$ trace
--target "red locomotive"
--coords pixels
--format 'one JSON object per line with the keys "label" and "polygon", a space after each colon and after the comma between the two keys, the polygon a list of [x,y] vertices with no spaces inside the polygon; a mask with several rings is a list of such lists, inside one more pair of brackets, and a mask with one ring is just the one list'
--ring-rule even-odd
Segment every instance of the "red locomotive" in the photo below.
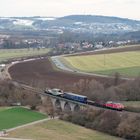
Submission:
{"label": "red locomotive", "polygon": [[103,106],[107,108],[113,109],[121,111],[124,109],[124,105],[123,104],[110,101],[106,102]]}
{"label": "red locomotive", "polygon": [[86,102],[90,105],[96,106],[100,107],[107,108],[115,110],[122,111],[124,109],[124,105],[123,104],[110,101],[106,102],[100,101],[93,101],[89,100]]}

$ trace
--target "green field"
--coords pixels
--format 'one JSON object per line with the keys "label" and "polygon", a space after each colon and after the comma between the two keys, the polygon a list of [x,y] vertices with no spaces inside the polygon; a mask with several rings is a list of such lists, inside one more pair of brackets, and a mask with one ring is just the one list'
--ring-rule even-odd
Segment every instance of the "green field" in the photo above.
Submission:
{"label": "green field", "polygon": [[88,129],[87,129],[83,127],[66,122],[58,120],[51,120],[43,123],[37,124],[33,126],[25,127],[27,128],[22,128],[12,132],[10,132],[9,137],[23,138],[27,139],[42,140],[123,140],[121,139],[116,137],[110,136],[109,135]]}
{"label": "green field", "polygon": [[127,107],[128,106],[133,107],[140,108],[140,101],[126,101],[122,103]]}
{"label": "green field", "polygon": [[12,108],[1,108],[0,111],[0,130],[11,128],[22,125],[28,123],[38,120],[40,120],[46,118],[46,116],[42,114],[35,112],[29,110],[24,108],[19,107],[16,107]]}
{"label": "green field", "polygon": [[136,76],[140,75],[140,51],[134,51],[130,52],[124,52],[118,53],[104,54],[92,55],[82,56],[78,56],[64,57],[65,64],[78,70],[91,73],[103,74],[107,75],[111,75],[115,73],[115,72],[119,72],[121,74],[127,76]]}
{"label": "green field", "polygon": [[41,49],[37,50],[39,49],[35,49],[29,48],[31,49],[0,49],[0,62],[3,61],[13,58],[17,58],[29,56],[33,56],[45,54],[50,50],[46,48],[45,49]]}

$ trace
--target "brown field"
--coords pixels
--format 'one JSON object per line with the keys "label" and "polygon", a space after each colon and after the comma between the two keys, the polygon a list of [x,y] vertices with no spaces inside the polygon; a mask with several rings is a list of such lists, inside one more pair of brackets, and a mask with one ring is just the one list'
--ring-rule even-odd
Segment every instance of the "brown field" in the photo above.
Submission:
{"label": "brown field", "polygon": [[72,90],[72,85],[77,82],[81,79],[87,80],[91,80],[94,79],[103,83],[114,82],[114,80],[109,78],[103,78],[94,76],[82,75],[76,73],[72,73],[58,70],[52,64],[49,59],[42,59],[44,60],[29,61],[31,62],[21,63],[17,64],[11,67],[10,66],[9,73],[10,73],[13,80],[19,81],[30,85],[33,86],[46,87],[50,87],[50,88],[54,87],[61,88],[67,90]]}

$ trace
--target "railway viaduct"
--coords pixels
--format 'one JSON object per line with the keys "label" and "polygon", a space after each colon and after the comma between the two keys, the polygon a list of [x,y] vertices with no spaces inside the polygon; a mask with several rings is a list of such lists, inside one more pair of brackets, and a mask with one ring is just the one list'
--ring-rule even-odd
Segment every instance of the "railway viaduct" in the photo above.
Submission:
{"label": "railway viaduct", "polygon": [[87,104],[82,103],[75,101],[64,98],[63,97],[55,96],[51,94],[44,93],[44,91],[39,89],[34,88],[30,86],[26,85],[22,83],[20,83],[16,81],[12,81],[13,84],[18,87],[21,87],[27,90],[32,91],[35,93],[38,93],[40,95],[42,102],[44,102],[45,103],[47,98],[49,97],[50,98],[54,109],[61,109],[63,111],[77,111],[81,109],[83,109],[87,107]]}
{"label": "railway viaduct", "polygon": [[51,95],[49,94],[43,93],[45,94],[41,94],[41,98],[43,102],[44,99],[44,102],[46,98],[49,97],[50,97],[52,104],[54,109],[61,109],[63,111],[71,111],[72,112],[77,111],[81,109],[84,109],[86,106],[86,104],[75,101],[74,101],[60,97]]}

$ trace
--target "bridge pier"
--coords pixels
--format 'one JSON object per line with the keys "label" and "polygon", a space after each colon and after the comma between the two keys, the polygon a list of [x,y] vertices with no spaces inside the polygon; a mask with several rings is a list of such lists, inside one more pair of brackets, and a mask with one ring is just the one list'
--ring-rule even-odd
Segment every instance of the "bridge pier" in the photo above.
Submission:
{"label": "bridge pier", "polygon": [[42,103],[45,104],[46,104],[47,98],[49,97],[42,95],[40,95]]}
{"label": "bridge pier", "polygon": [[66,101],[62,100],[61,99],[60,103],[62,111],[66,110],[65,109],[65,107]]}
{"label": "bridge pier", "polygon": [[[65,111],[66,109],[67,104],[69,107],[70,105],[70,111],[74,112],[76,110],[76,106],[78,111],[80,109],[79,105],[74,103],[65,101],[63,100],[59,100],[60,102],[60,106],[62,111]],[[54,98],[51,97],[51,100],[54,108],[57,108],[57,104],[56,106],[58,99]]]}
{"label": "bridge pier", "polygon": [[69,102],[70,108],[71,106],[71,111],[74,112],[76,107],[77,106],[79,105]]}
{"label": "bridge pier", "polygon": [[56,108],[56,100],[58,99],[54,98],[51,97],[51,101],[52,101],[53,108]]}

